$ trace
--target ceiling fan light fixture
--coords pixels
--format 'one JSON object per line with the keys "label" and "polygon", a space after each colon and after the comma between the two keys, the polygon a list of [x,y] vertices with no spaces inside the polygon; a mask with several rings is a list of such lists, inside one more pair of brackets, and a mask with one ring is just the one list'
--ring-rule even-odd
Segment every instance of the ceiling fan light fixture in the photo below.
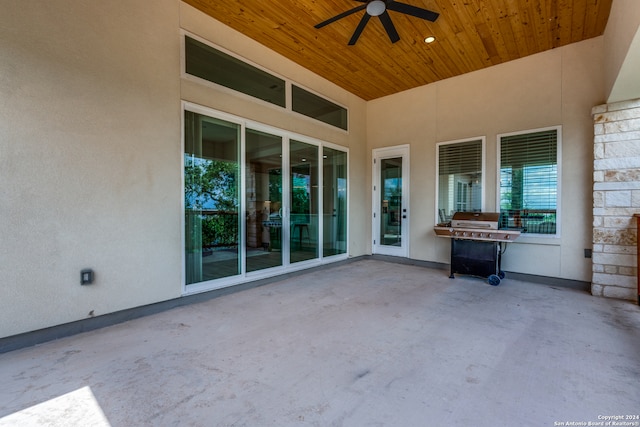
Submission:
{"label": "ceiling fan light fixture", "polygon": [[401,39],[392,21],[388,10],[433,22],[438,18],[439,13],[393,0],[354,0],[361,4],[317,24],[313,27],[319,29],[336,21],[366,9],[366,13],[361,16],[360,21],[348,43],[349,46],[355,45],[371,17],[377,17],[380,21],[391,43],[395,43]]}
{"label": "ceiling fan light fixture", "polygon": [[378,16],[384,13],[386,9],[386,5],[384,1],[380,0],[373,0],[367,4],[366,10],[369,15],[374,16]]}

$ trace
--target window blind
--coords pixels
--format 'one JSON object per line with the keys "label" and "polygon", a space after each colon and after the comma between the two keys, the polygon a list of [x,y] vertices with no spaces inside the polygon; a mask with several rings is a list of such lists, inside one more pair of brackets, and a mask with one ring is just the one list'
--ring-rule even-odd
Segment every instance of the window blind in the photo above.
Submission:
{"label": "window blind", "polygon": [[469,141],[443,144],[438,145],[438,222],[442,223],[450,220],[454,212],[461,211],[480,211],[482,207],[482,176],[483,172],[482,139]]}
{"label": "window blind", "polygon": [[481,172],[482,166],[482,144],[480,140],[472,141],[459,143],[445,144],[439,146],[439,175],[460,174],[464,174]]}
{"label": "window blind", "polygon": [[500,137],[500,205],[503,221],[502,226],[521,228],[524,233],[549,234],[556,234],[558,170],[557,166],[558,144],[558,133],[557,129],[514,135]]}

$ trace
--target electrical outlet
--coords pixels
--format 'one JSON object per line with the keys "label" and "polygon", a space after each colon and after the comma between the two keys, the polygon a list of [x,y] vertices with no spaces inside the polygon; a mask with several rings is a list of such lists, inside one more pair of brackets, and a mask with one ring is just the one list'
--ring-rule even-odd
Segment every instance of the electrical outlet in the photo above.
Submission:
{"label": "electrical outlet", "polygon": [[81,285],[88,285],[93,283],[94,279],[94,271],[91,269],[83,269],[81,272]]}

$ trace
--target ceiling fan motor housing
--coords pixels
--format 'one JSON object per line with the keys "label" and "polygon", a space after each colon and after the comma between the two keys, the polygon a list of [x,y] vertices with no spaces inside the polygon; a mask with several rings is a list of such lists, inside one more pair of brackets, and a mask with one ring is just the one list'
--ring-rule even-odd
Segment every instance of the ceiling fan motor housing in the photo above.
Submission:
{"label": "ceiling fan motor housing", "polygon": [[369,15],[374,16],[378,16],[385,12],[386,8],[386,5],[384,1],[380,0],[373,0],[367,4],[366,10]]}

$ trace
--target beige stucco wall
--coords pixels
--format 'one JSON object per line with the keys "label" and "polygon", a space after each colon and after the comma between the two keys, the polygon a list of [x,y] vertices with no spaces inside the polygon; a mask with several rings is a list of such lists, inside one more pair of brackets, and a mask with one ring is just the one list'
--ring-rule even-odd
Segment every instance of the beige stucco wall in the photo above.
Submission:
{"label": "beige stucco wall", "polygon": [[[521,238],[519,243],[510,244],[503,261],[503,268],[508,271],[586,281],[591,278],[591,261],[584,258],[584,248],[591,248],[591,201],[592,135],[591,108],[604,100],[602,62],[604,41],[600,37],[475,72],[369,102],[367,119],[368,143],[370,149],[401,144],[411,144],[411,206],[410,223],[411,231],[410,258],[445,263],[449,263],[449,240],[434,236],[435,213],[436,143],[473,137],[486,136],[486,156],[485,205],[487,211],[497,210],[497,196],[497,134],[562,125],[561,239]],[[370,169],[367,175],[370,183]]]}
{"label": "beige stucco wall", "polygon": [[[352,255],[362,254],[364,228],[358,220],[364,213],[365,102],[340,89],[175,0],[156,0],[151,8],[146,0],[116,0],[96,3],[77,0],[25,1],[0,0],[0,180],[2,187],[0,202],[0,338],[181,296],[182,271],[181,213],[181,98],[350,148],[351,230],[350,247]],[[266,108],[241,98],[196,85],[180,77],[181,26],[327,96],[349,108],[352,125],[348,134]],[[90,286],[80,286],[80,269],[94,268],[97,282]]]}
{"label": "beige stucco wall", "polygon": [[[176,0],[160,0],[150,9],[146,0],[95,2],[63,0],[18,2],[0,1],[0,181],[3,187],[0,202],[0,337],[102,314],[179,295],[180,259],[179,207],[180,185],[179,71],[178,4]],[[97,282],[91,286],[80,286],[80,269],[94,268]]]}

